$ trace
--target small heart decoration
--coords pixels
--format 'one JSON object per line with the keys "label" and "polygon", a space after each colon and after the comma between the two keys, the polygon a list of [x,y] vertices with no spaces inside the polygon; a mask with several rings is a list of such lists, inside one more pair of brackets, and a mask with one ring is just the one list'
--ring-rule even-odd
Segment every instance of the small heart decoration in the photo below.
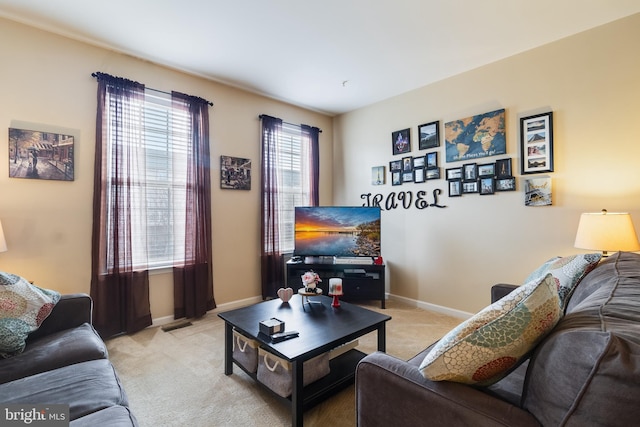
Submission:
{"label": "small heart decoration", "polygon": [[280,299],[285,303],[286,303],[292,298],[293,294],[294,293],[292,288],[288,287],[289,288],[282,288],[278,289],[277,294]]}

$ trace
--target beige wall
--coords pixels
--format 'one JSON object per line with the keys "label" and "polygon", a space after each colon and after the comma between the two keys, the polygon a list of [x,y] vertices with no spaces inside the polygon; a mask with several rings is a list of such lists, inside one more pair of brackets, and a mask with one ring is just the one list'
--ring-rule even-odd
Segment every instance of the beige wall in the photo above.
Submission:
{"label": "beige wall", "polygon": [[[22,275],[42,286],[56,289],[62,292],[89,292],[94,148],[95,141],[96,83],[90,73],[100,71],[142,82],[152,88],[167,91],[175,90],[199,96],[215,102],[210,110],[212,166],[212,176],[214,292],[218,305],[260,296],[259,273],[259,114],[269,114],[293,123],[304,123],[324,129],[320,139],[322,164],[330,164],[332,156],[332,121],[329,117],[136,59],[38,30],[0,18],[0,55],[2,62],[0,75],[0,215],[10,251],[0,254],[0,269]],[[75,181],[69,182],[8,178],[8,127],[69,133],[76,136]],[[219,160],[220,154],[248,158],[253,161],[252,189],[248,191],[219,190]],[[172,315],[172,278],[167,273],[151,276],[151,293],[152,317],[156,319]],[[332,197],[331,172],[325,168],[321,173],[321,198],[323,204],[330,204]]]}
{"label": "beige wall", "polygon": [[[383,212],[382,251],[389,270],[388,291],[393,295],[465,312],[476,312],[488,303],[490,285],[499,282],[520,283],[531,270],[553,255],[566,255],[585,251],[572,247],[580,213],[603,209],[632,212],[636,229],[640,231],[640,127],[637,122],[640,111],[640,51],[636,48],[640,35],[640,14],[630,17],[518,55],[338,117],[334,122],[334,204],[361,204],[361,193],[380,193],[386,197],[390,192],[442,189],[444,195],[439,202],[448,208],[398,209]],[[401,157],[391,155],[391,131],[411,127],[414,157],[420,153],[416,146],[418,124],[440,120],[442,134],[445,122],[501,108],[506,108],[507,130],[507,156],[477,160],[481,163],[511,156],[519,191],[501,193],[491,196],[470,195],[448,198],[445,179],[420,184],[371,186],[369,169]],[[549,174],[553,183],[553,207],[525,207],[519,163],[519,118],[547,111],[553,111],[555,139],[555,172]],[[443,168],[459,166],[466,162],[444,163],[444,147],[439,147],[439,163]]]}

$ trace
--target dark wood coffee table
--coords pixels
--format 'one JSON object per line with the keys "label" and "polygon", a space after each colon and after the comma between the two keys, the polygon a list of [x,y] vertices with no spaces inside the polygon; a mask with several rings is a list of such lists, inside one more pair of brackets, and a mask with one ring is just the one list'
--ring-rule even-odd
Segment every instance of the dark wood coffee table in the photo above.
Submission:
{"label": "dark wood coffee table", "polygon": [[[379,351],[386,351],[385,323],[392,317],[344,302],[337,309],[331,306],[331,298],[324,296],[311,297],[314,303],[310,304],[303,304],[300,295],[295,295],[287,304],[278,299],[268,301],[218,314],[225,322],[225,375],[233,374],[233,328],[259,342],[261,347],[292,363],[292,395],[288,398],[283,398],[274,393],[272,394],[291,406],[293,426],[303,426],[303,412],[345,387],[353,383],[357,363],[366,355],[355,348],[331,360],[330,374],[303,388],[303,365],[305,361],[349,342],[370,332],[377,331],[377,343]],[[299,337],[273,344],[269,337],[259,332],[259,322],[273,317],[285,321],[285,331],[299,331]],[[235,364],[256,380],[256,374],[248,372],[240,364]]]}

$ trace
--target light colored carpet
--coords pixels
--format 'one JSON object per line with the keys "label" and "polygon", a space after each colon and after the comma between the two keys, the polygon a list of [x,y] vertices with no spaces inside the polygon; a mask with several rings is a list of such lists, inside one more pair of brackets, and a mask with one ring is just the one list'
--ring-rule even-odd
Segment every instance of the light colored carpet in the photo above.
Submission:
{"label": "light colored carpet", "polygon": [[[232,426],[291,426],[289,409],[259,386],[239,368],[234,366],[234,375],[224,376],[224,322],[214,313],[209,313],[201,319],[191,320],[191,326],[164,332],[160,327],[150,328],[133,335],[119,337],[106,341],[111,361],[115,366],[129,398],[130,405],[141,426],[186,426],[193,427]],[[385,310],[380,309],[379,303],[364,303],[359,305],[390,315],[392,319],[386,325],[387,353],[405,360],[413,356],[461,322],[461,319],[412,307],[390,299]],[[304,413],[304,424],[309,427],[340,426],[355,426],[355,393],[353,385]],[[366,353],[375,352],[377,345],[376,332],[359,338],[359,349]]]}

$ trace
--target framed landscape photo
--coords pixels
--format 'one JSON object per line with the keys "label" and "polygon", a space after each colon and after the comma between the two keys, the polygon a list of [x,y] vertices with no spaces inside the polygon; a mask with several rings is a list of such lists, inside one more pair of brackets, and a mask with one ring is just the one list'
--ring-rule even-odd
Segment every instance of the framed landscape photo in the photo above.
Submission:
{"label": "framed landscape photo", "polygon": [[425,166],[425,157],[423,156],[419,156],[421,157],[413,157],[413,168],[421,168]]}
{"label": "framed landscape photo", "polygon": [[500,178],[496,180],[496,191],[515,191],[516,189],[516,180],[513,176],[509,178]]}
{"label": "framed landscape photo", "polygon": [[552,112],[526,117],[520,119],[521,143],[521,170],[522,174],[531,174],[545,172],[553,172],[554,168],[553,161],[553,127]]}
{"label": "framed landscape photo", "polygon": [[434,122],[427,123],[418,126],[419,144],[419,150],[438,147],[440,146],[439,127],[439,120]]}
{"label": "framed landscape photo", "polygon": [[410,132],[410,128],[401,130],[392,132],[392,143],[393,155],[407,153],[411,151]]}
{"label": "framed landscape photo", "polygon": [[440,179],[440,168],[438,167],[434,167],[436,168],[427,168],[426,171],[426,179],[429,180],[436,179]]}

